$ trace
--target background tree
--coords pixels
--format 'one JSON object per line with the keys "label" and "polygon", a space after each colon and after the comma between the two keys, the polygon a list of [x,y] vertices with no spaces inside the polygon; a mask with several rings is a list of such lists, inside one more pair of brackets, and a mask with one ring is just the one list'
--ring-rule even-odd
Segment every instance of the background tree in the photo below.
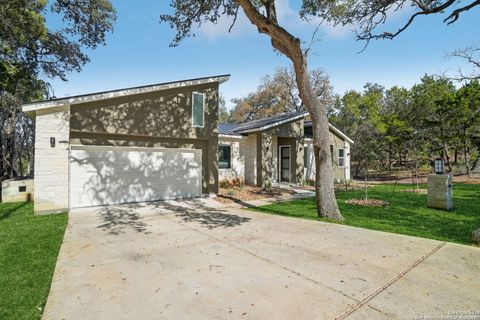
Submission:
{"label": "background tree", "polygon": [[226,106],[225,96],[221,95],[219,97],[219,112],[218,119],[219,123],[227,123],[231,122],[230,117],[230,113]]}
{"label": "background tree", "polygon": [[455,105],[456,103],[455,113],[453,118],[459,132],[460,142],[462,146],[463,150],[465,168],[467,174],[470,174],[470,170],[471,166],[470,162],[471,158],[471,148],[475,145],[479,145],[478,141],[480,136],[480,82],[476,80],[466,84],[457,91]]}
{"label": "background tree", "polygon": [[461,49],[454,50],[451,54],[452,57],[460,58],[469,64],[472,68],[472,72],[465,72],[460,69],[456,78],[456,80],[471,80],[480,79],[480,46],[471,46]]}
{"label": "background tree", "polygon": [[[302,48],[300,40],[278,23],[276,0],[226,0],[222,1],[212,0],[199,1],[193,0],[171,0],[171,6],[175,12],[171,14],[161,14],[160,20],[167,23],[177,32],[171,45],[177,45],[185,38],[193,34],[192,26],[200,26],[205,22],[217,23],[221,16],[231,16],[235,21],[240,9],[244,12],[249,21],[256,27],[259,33],[267,35],[270,39],[273,48],[290,59],[293,66],[298,92],[303,105],[310,115],[312,121],[313,135],[313,144],[316,167],[316,203],[319,216],[342,220],[343,218],[339,211],[334,191],[334,179],[333,170],[330,159],[329,136],[329,124],[326,109],[317,98],[310,79],[308,65],[308,48]],[[310,13],[319,9],[320,3],[304,0],[302,4],[303,9],[299,13],[300,17],[305,20],[311,18]],[[307,12],[306,8],[314,9]]]}
{"label": "background tree", "polygon": [[[94,49],[105,42],[105,35],[112,30],[116,12],[108,0],[58,0],[49,2],[45,0],[0,0],[0,127],[1,131],[0,142],[0,180],[26,174],[28,164],[33,158],[33,124],[22,112],[20,107],[22,103],[47,98],[50,90],[47,82],[40,80],[40,78],[58,78],[65,80],[68,72],[81,70],[82,66],[89,61],[84,49]],[[47,20],[60,18],[63,23],[56,29],[47,27]]]}
{"label": "background tree", "polygon": [[351,152],[353,176],[362,179],[365,166],[369,161],[371,168],[375,167],[380,170],[411,170],[416,176],[423,165],[429,169],[435,157],[444,157],[449,171],[468,174],[478,159],[480,123],[480,86],[478,81],[472,81],[457,90],[449,79],[430,76],[424,76],[421,81],[410,89],[395,87],[385,90],[377,85],[366,85],[364,92],[349,91],[337,99],[331,121],[355,141],[355,145]]}
{"label": "background tree", "polygon": [[[262,118],[286,112],[305,111],[305,108],[299,95],[294,72],[292,68],[283,67],[279,67],[272,76],[268,75],[261,78],[259,86],[256,91],[251,93],[243,98],[233,98],[234,105],[231,115],[232,122],[239,123]],[[334,101],[333,90],[328,77],[321,69],[316,69],[309,72],[310,80],[317,98],[323,106],[330,110]]]}
{"label": "background tree", "polygon": [[437,79],[431,76],[424,76],[419,84],[415,85],[412,89],[413,106],[415,110],[416,121],[421,122],[421,130],[419,134],[431,143],[431,152],[439,155],[445,158],[448,169],[452,173],[452,158],[450,152],[454,137],[456,137],[456,131],[454,127],[454,119],[456,112],[456,106],[454,103],[456,89],[451,81],[445,78],[441,78]]}

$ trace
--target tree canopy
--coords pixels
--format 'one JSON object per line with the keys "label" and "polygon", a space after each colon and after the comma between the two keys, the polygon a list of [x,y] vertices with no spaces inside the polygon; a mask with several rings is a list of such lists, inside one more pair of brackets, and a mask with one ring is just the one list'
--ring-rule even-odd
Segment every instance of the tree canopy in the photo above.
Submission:
{"label": "tree canopy", "polygon": [[[2,77],[6,78],[5,74],[31,74],[35,75],[40,72],[49,77],[58,77],[64,80],[67,72],[80,70],[83,65],[88,62],[88,57],[81,48],[94,49],[105,42],[106,33],[112,31],[116,15],[111,3],[107,0],[57,0],[50,3],[45,0],[3,0],[0,9],[0,59],[2,66]],[[63,22],[57,29],[47,26],[47,14],[51,20],[56,16]]]}
{"label": "tree canopy", "polygon": [[46,78],[58,78],[65,80],[68,72],[81,70],[82,66],[90,60],[84,50],[93,49],[105,42],[106,34],[112,30],[116,15],[114,8],[108,0],[57,0],[53,1],[41,0],[0,0],[0,180],[17,176],[28,175],[32,169],[33,150],[34,138],[32,121],[21,112],[21,103],[44,99],[49,96],[49,86]]}

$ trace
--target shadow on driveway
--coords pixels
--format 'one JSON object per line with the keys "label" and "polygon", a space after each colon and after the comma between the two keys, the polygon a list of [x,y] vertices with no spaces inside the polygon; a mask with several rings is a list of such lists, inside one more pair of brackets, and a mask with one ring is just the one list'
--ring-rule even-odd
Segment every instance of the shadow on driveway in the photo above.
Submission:
{"label": "shadow on driveway", "polygon": [[123,233],[129,228],[137,232],[147,234],[149,233],[147,229],[148,225],[144,220],[145,214],[152,213],[166,216],[172,214],[186,223],[197,223],[201,226],[209,229],[222,228],[232,228],[250,222],[251,218],[243,217],[230,213],[223,209],[214,207],[209,205],[200,199],[191,199],[179,201],[161,201],[157,202],[128,204],[102,207],[98,209],[98,214],[102,222],[96,227],[113,235],[117,235]]}

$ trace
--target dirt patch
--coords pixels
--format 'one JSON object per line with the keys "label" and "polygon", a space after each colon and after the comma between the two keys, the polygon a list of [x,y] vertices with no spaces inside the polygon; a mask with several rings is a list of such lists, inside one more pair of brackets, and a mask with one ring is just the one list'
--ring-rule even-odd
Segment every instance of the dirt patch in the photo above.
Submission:
{"label": "dirt patch", "polygon": [[351,199],[346,201],[347,204],[364,206],[367,207],[376,207],[385,206],[389,205],[389,203],[385,201],[377,199]]}
{"label": "dirt patch", "polygon": [[406,192],[422,194],[427,194],[428,192],[428,190],[426,189],[407,189],[405,190],[400,190],[400,192]]}
{"label": "dirt patch", "polygon": [[245,186],[240,186],[228,187],[220,188],[216,200],[223,203],[227,204],[232,203],[237,203],[254,200],[284,196],[296,194],[296,192],[292,190],[288,190],[277,187],[272,187],[270,191],[266,191],[261,189],[260,187],[243,185]]}

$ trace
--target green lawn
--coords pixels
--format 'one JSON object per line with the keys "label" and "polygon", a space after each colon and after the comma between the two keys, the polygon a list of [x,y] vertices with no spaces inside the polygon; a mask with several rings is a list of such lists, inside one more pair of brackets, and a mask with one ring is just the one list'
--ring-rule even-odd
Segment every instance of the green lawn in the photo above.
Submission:
{"label": "green lawn", "polygon": [[33,203],[16,203],[12,204],[0,204],[0,319],[40,319],[46,301],[58,253],[63,237],[67,222],[67,214],[43,216],[33,216]]}
{"label": "green lawn", "polygon": [[[472,231],[480,227],[480,185],[464,184],[454,184],[453,188],[454,200],[454,210],[448,211],[426,208],[426,195],[408,192],[399,192],[412,187],[405,185],[397,185],[394,194],[393,190],[394,186],[385,184],[369,188],[369,198],[388,201],[391,205],[384,207],[365,207],[347,204],[346,200],[354,198],[364,198],[364,191],[360,190],[347,192],[343,191],[337,193],[337,198],[340,209],[345,219],[343,224],[370,229],[390,232],[467,244],[471,243],[470,236]],[[318,220],[339,223],[331,220],[317,218],[314,197],[287,202],[278,203],[251,209],[261,212],[301,218]]]}

